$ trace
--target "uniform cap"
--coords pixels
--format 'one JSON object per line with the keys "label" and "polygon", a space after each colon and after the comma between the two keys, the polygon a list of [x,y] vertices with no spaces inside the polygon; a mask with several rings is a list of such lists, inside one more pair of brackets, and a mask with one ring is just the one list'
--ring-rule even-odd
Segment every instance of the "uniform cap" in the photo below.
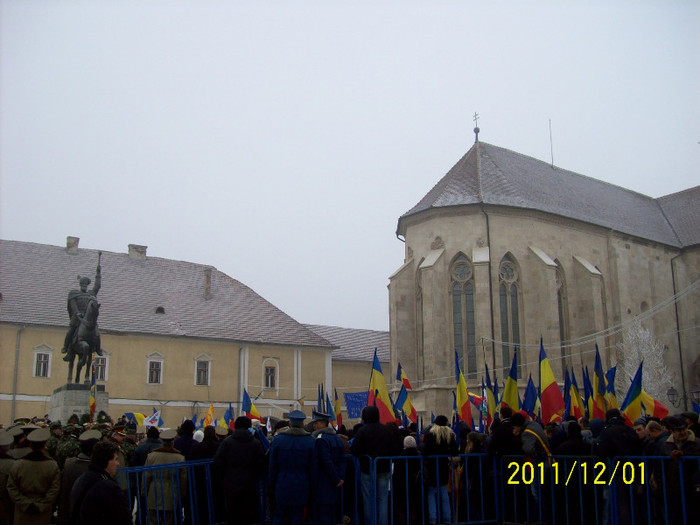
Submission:
{"label": "uniform cap", "polygon": [[318,412],[314,410],[312,413],[312,422],[319,421],[326,421],[326,422],[330,421],[330,415],[319,412]]}
{"label": "uniform cap", "polygon": [[50,437],[50,432],[48,428],[39,428],[34,430],[29,434],[27,438],[29,442],[36,443],[40,443],[48,441]]}
{"label": "uniform cap", "polygon": [[307,417],[305,413],[299,410],[296,410],[289,412],[288,417],[290,421],[304,421]]}
{"label": "uniform cap", "polygon": [[159,436],[161,440],[174,440],[177,436],[177,434],[176,430],[172,429],[168,429],[163,431],[162,431]]}
{"label": "uniform cap", "polygon": [[0,446],[7,446],[11,445],[14,441],[14,438],[10,433],[3,430],[4,431],[0,431]]}
{"label": "uniform cap", "polygon": [[80,442],[84,442],[93,439],[97,440],[101,440],[103,436],[101,432],[96,429],[91,429],[93,430],[88,430],[84,432],[80,435],[78,439]]}
{"label": "uniform cap", "polygon": [[221,426],[219,425],[218,424],[215,428],[215,431],[216,435],[221,436],[227,436],[228,434],[229,429]]}

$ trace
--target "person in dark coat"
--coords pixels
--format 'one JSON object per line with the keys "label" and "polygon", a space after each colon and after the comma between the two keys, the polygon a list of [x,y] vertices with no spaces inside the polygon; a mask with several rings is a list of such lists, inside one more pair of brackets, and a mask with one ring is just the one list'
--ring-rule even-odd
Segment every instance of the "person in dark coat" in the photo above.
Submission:
{"label": "person in dark coat", "polygon": [[[221,483],[211,483],[214,512],[214,517],[210,518],[210,511],[207,500],[207,492],[206,473],[205,466],[194,467],[194,472],[195,488],[197,496],[197,515],[200,517],[198,523],[216,523],[225,519],[224,498],[221,488]],[[189,461],[196,461],[214,458],[221,442],[217,438],[215,427],[210,425],[204,428],[202,442],[195,441],[190,450]]]}
{"label": "person in dark coat", "polygon": [[148,454],[155,449],[160,448],[163,444],[159,437],[160,433],[157,427],[150,426],[146,432],[147,439],[141,442],[135,449],[133,453],[133,466],[141,466],[145,465]]}
{"label": "person in dark coat", "polygon": [[416,525],[422,522],[421,517],[421,470],[420,455],[415,438],[409,435],[403,438],[403,457],[394,461],[392,489],[394,518],[392,522],[408,525]]}
{"label": "person in dark coat", "polygon": [[[610,409],[606,412],[604,429],[592,447],[592,454],[608,460],[609,472],[613,472],[614,466],[612,462],[613,458],[641,455],[641,442],[634,430],[626,424],[618,409]],[[625,525],[631,523],[630,509],[632,504],[628,488],[622,484],[618,484],[617,496],[618,524]],[[610,501],[609,486],[604,486],[603,495],[605,501],[604,520],[604,525],[606,525],[605,519],[609,518],[611,506]]]}
{"label": "person in dark coat", "polygon": [[336,433],[333,427],[329,425],[330,415],[315,412],[313,418],[313,429],[312,436],[315,441],[315,451],[317,473],[314,494],[314,498],[317,509],[317,520],[320,525],[332,525],[339,523],[338,516],[339,490],[344,484],[346,465],[344,442]]}
{"label": "person in dark coat", "polygon": [[[362,419],[363,423],[358,429],[353,439],[351,450],[352,454],[360,460],[361,482],[365,523],[372,523],[371,510],[373,506],[371,499],[372,492],[371,487],[370,463],[373,458],[384,456],[400,455],[402,450],[393,450],[391,433],[388,427],[380,422],[379,409],[375,406],[367,406],[362,409]],[[384,525],[388,524],[388,500],[390,475],[390,460],[376,462],[377,477],[376,484],[376,493],[377,525]]]}
{"label": "person in dark coat", "polygon": [[119,465],[117,445],[108,441],[100,441],[94,445],[88,470],[80,476],[73,486],[71,493],[71,522],[76,525],[132,525],[132,513],[124,494],[115,478],[117,469]]}
{"label": "person in dark coat", "polygon": [[[662,450],[664,455],[670,456],[671,460],[666,463],[666,484],[669,497],[668,506],[668,522],[675,525],[685,523],[683,516],[682,494],[687,502],[686,518],[692,520],[689,511],[692,507],[692,503],[697,497],[692,479],[699,470],[695,456],[700,456],[700,439],[689,429],[686,418],[678,415],[667,418],[667,426],[671,433],[667,440],[662,444]],[[682,470],[679,465],[679,461],[683,461]]]}
{"label": "person in dark coat", "polygon": [[102,437],[101,433],[97,430],[89,430],[80,434],[79,441],[81,452],[76,458],[67,458],[61,480],[61,488],[59,497],[58,518],[58,525],[67,525],[71,523],[71,512],[70,501],[71,491],[76,481],[83,473],[87,471],[91,460],[91,456],[94,445],[100,441]]}
{"label": "person in dark coat", "polygon": [[290,427],[275,436],[270,449],[268,481],[274,492],[276,506],[273,521],[274,525],[282,525],[287,519],[290,525],[297,525],[302,523],[304,508],[310,498],[310,489],[315,483],[315,457],[314,453],[315,443],[310,434],[303,429],[303,422],[306,416],[303,412],[296,410],[289,413]]}
{"label": "person in dark coat", "polygon": [[255,523],[259,517],[258,500],[256,486],[257,479],[262,475],[265,459],[265,455],[262,444],[251,433],[251,420],[245,416],[239,416],[234,423],[234,432],[221,442],[214,457],[213,467],[215,480],[222,483],[224,492],[227,523],[231,525],[238,524],[244,525]]}
{"label": "person in dark coat", "polygon": [[494,455],[499,460],[505,456],[520,455],[522,450],[519,436],[514,435],[511,420],[513,413],[511,407],[503,406],[500,410],[500,419],[495,419],[491,428],[491,434],[487,440],[486,447],[486,451],[490,454]]}

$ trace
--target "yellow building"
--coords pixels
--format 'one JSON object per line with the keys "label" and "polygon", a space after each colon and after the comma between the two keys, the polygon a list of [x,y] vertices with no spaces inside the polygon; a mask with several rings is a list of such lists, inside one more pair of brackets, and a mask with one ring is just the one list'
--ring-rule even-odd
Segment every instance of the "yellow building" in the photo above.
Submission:
{"label": "yellow building", "polygon": [[[238,415],[244,388],[263,416],[281,417],[289,410],[300,407],[310,414],[316,403],[318,383],[323,383],[329,392],[356,391],[368,383],[373,347],[380,346],[383,361],[388,362],[388,332],[346,330],[355,336],[335,344],[287,315],[245,285],[210,266],[148,256],[145,246],[130,245],[127,253],[101,253],[101,286],[96,297],[101,306],[98,320],[104,356],[96,358],[97,383],[104,386],[109,395],[108,413],[115,418],[126,412],[150,413],[159,409],[166,426],[177,426],[184,417],[203,417],[212,403],[217,418],[222,417],[230,402]],[[53,391],[67,383],[68,367],[61,352],[70,320],[66,308],[69,290],[78,288],[77,276],[95,277],[99,251],[79,248],[79,239],[69,236],[65,247],[14,241],[0,241],[0,378],[0,422],[7,423],[17,418],[47,415]],[[353,343],[359,339],[372,346],[359,353]],[[336,337],[345,331],[326,327]],[[339,352],[340,360],[334,360],[334,352]]]}

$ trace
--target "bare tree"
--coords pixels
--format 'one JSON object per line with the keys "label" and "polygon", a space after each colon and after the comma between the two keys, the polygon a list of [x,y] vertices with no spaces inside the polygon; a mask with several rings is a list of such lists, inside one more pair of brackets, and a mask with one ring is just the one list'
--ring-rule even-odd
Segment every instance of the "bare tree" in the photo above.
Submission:
{"label": "bare tree", "polygon": [[642,386],[644,390],[657,400],[665,399],[666,392],[675,382],[675,377],[669,370],[664,362],[664,358],[667,348],[655,338],[651,331],[644,328],[636,317],[623,334],[623,341],[617,345],[618,351],[618,360],[616,378],[616,390],[619,402],[621,403],[637,371],[640,362],[643,361]]}

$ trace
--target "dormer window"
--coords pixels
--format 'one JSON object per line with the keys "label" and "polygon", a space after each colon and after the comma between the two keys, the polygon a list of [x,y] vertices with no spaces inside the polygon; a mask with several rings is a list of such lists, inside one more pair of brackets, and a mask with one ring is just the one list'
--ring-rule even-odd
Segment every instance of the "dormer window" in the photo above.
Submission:
{"label": "dormer window", "polygon": [[158,306],[155,311],[156,314],[165,314],[165,308],[162,306]]}

